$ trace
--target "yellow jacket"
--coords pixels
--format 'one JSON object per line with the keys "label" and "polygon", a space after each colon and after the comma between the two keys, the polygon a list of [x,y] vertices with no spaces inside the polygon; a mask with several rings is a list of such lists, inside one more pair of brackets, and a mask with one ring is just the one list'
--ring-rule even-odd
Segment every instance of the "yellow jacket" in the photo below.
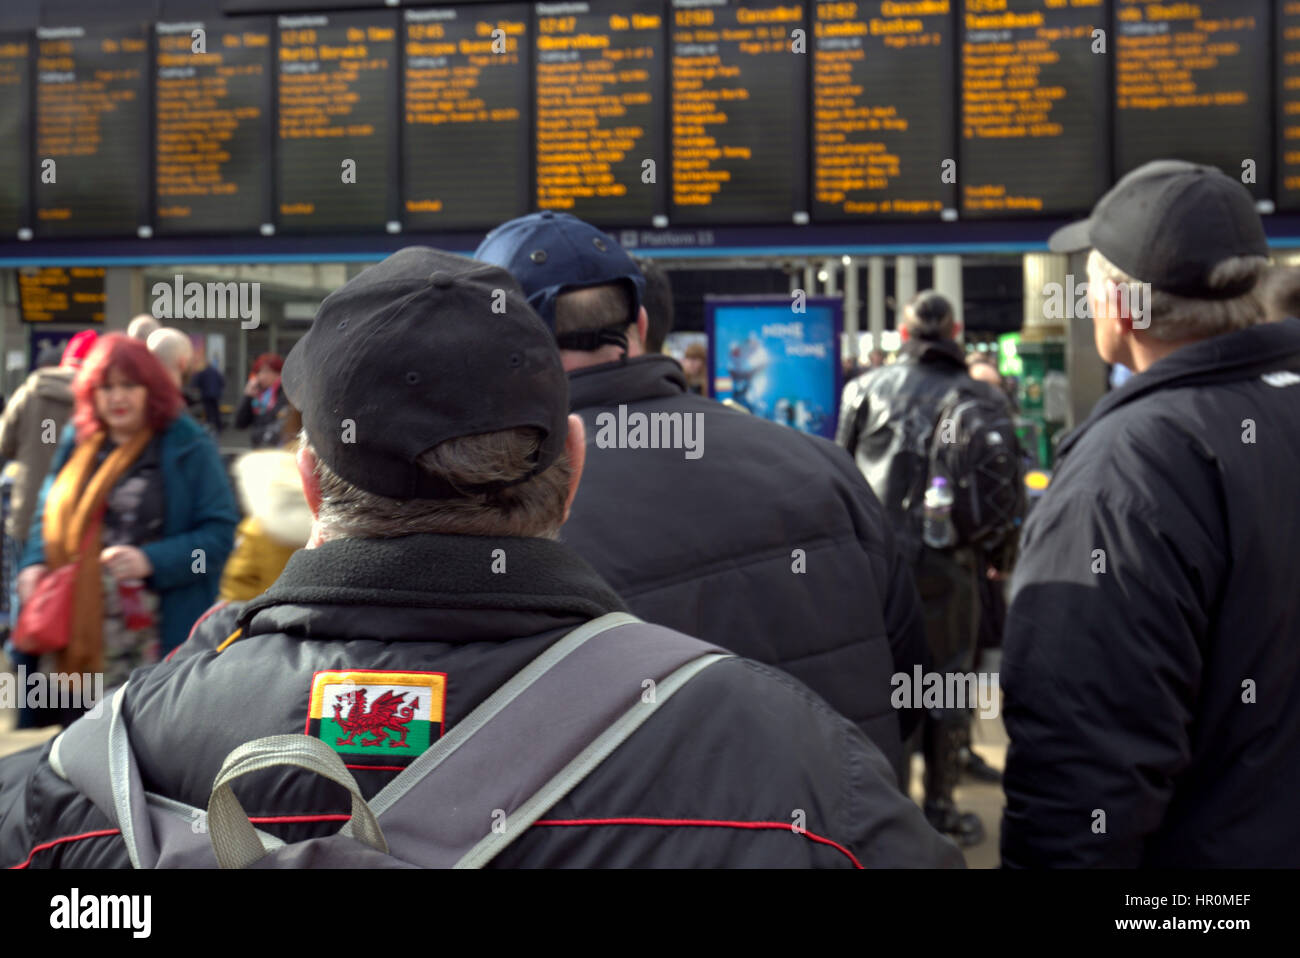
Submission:
{"label": "yellow jacket", "polygon": [[296,547],[283,545],[264,532],[258,519],[250,516],[237,526],[235,547],[224,569],[220,586],[221,600],[244,601],[261,594],[277,579]]}

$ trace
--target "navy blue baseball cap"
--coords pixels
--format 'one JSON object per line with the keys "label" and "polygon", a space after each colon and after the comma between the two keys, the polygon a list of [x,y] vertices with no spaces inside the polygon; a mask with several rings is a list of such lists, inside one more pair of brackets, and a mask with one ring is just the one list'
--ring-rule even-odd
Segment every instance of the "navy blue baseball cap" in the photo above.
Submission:
{"label": "navy blue baseball cap", "polygon": [[637,264],[610,236],[570,214],[542,211],[508,221],[489,233],[474,254],[474,259],[504,267],[518,280],[532,306],[551,330],[555,331],[555,302],[560,293],[570,290],[622,282],[628,287],[631,299],[631,313],[627,322],[635,322],[642,304],[645,280]]}

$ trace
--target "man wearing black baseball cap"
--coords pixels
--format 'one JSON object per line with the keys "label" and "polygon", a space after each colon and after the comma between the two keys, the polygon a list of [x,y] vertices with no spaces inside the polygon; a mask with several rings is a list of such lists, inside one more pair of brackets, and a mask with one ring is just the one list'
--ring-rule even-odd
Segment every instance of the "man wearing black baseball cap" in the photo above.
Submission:
{"label": "man wearing black baseball cap", "polygon": [[[283,386],[304,420],[298,465],[315,522],[312,539],[266,593],[245,604],[212,610],[172,660],[134,675],[114,707],[113,726],[130,740],[116,767],[141,770],[146,787],[183,818],[208,805],[211,848],[138,806],[128,825],[116,798],[133,784],[116,772],[104,803],[83,782],[85,728],[60,744],[58,767],[29,752],[0,762],[0,865],[115,866],[206,852],[219,862],[256,860],[276,843],[247,829],[251,852],[218,814],[219,770],[250,766],[263,771],[241,785],[239,803],[267,833],[291,843],[288,860],[335,864],[382,852],[409,864],[514,867],[955,865],[961,857],[896,789],[886,759],[860,732],[791,679],[686,636],[631,620],[616,593],[556,537],[577,489],[584,461],[583,421],[571,415],[557,345],[512,278],[499,268],[426,248],[408,248],[369,268],[329,296],[284,365]],[[356,790],[351,801],[299,763]]]}
{"label": "man wearing black baseball cap", "polygon": [[[566,214],[539,212],[507,222],[488,234],[474,255],[509,269],[556,338],[569,379],[570,406],[587,424],[588,445],[584,484],[562,536],[647,620],[692,634],[791,673],[857,724],[902,771],[906,761],[902,743],[920,721],[920,710],[892,706],[892,676],[926,666],[925,633],[911,572],[901,560],[884,510],[848,456],[834,444],[689,393],[683,368],[669,356],[645,354],[646,312],[640,305],[643,281],[638,265],[613,240],[591,225]],[[654,422],[694,424],[695,448],[676,448],[653,430]],[[650,442],[623,441],[611,425],[641,419],[651,423]]]}
{"label": "man wearing black baseball cap", "polygon": [[1102,359],[1130,366],[1137,374],[1099,402],[1086,422],[1060,443],[1057,475],[1026,525],[1004,641],[1004,717],[1009,735],[1002,861],[1012,866],[1293,867],[1300,865],[1300,708],[1300,599],[1294,570],[1300,526],[1300,319],[1265,324],[1262,291],[1269,246],[1249,192],[1216,168],[1159,160],[1131,172],[1097,203],[1091,218],[1055,233],[1050,248],[1061,253],[1091,249],[1087,270],[1095,336]]}

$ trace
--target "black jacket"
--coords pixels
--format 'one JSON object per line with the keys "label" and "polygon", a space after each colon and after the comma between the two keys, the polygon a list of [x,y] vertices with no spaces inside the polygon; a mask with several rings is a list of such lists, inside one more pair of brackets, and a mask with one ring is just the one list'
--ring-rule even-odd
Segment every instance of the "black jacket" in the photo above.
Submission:
{"label": "black jacket", "polygon": [[1004,716],[1011,742],[1005,779],[1007,802],[1002,831],[1003,862],[1015,866],[1300,866],[1300,577],[1297,573],[1300,512],[1300,320],[1291,319],[1184,346],[1102,399],[1086,422],[1062,443],[1058,472],[1026,526],[1004,644]]}
{"label": "black jacket", "polygon": [[952,340],[932,341],[912,340],[904,344],[896,363],[869,370],[845,387],[836,441],[850,453],[887,512],[906,560],[914,563],[920,555],[923,502],[912,487],[919,470],[927,469],[929,463],[917,454],[918,441],[930,433],[939,415],[943,401],[958,382],[970,393],[985,393],[996,402],[1006,403],[1006,397],[992,386],[969,378],[962,348]]}
{"label": "black jacket", "polygon": [[[133,673],[122,710],[146,790],[204,808],[223,757],[242,742],[267,735],[303,732],[314,672],[335,669],[444,672],[447,727],[453,727],[500,685],[573,627],[622,605],[586,564],[561,545],[547,540],[415,535],[395,540],[341,540],[296,553],[271,590],[248,605],[248,628],[220,652],[241,607],[221,608],[204,620],[171,660]],[[930,829],[916,807],[898,791],[882,754],[855,728],[794,680],[750,661],[730,658],[708,668],[670,700],[582,783],[492,863],[496,867],[707,866],[845,867],[853,865],[928,866],[961,864],[957,849]],[[0,760],[0,867],[30,862],[30,867],[127,867],[125,847],[106,819],[48,765],[48,745]],[[331,833],[351,805],[342,790],[315,775],[281,767],[242,780],[236,791],[248,814],[288,842]],[[353,769],[362,791],[369,799],[397,773],[389,769]],[[506,549],[508,574],[493,573],[493,550]],[[806,834],[788,828],[800,808],[806,815]],[[304,823],[302,817],[323,815],[336,820]]]}
{"label": "black jacket", "polygon": [[250,440],[253,448],[276,448],[284,445],[283,424],[284,414],[288,407],[288,400],[281,385],[276,384],[273,404],[260,412],[255,411],[252,397],[245,395],[237,408],[234,424],[236,429],[250,428]]}
{"label": "black jacket", "polygon": [[[884,512],[847,457],[831,443],[687,393],[682,368],[667,356],[651,356],[578,370],[570,374],[570,406],[584,418],[587,432],[586,464],[571,516],[560,535],[617,590],[637,616],[699,637],[794,675],[861,727],[898,767],[902,751],[900,735],[911,734],[920,712],[890,707],[891,675],[926,663],[923,627],[911,574],[900,562]],[[702,455],[688,459],[682,449],[599,448],[601,414],[616,415],[621,403],[632,413],[665,413],[704,417]]]}

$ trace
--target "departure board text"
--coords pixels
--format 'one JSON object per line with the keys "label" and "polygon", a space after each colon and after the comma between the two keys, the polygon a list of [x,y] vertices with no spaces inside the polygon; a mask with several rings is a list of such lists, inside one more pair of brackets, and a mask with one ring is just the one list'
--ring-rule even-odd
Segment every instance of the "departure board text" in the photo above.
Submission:
{"label": "departure board text", "polygon": [[76,324],[85,324],[104,321],[106,270],[102,267],[24,267],[18,273],[21,317],[25,322],[54,322]]}

